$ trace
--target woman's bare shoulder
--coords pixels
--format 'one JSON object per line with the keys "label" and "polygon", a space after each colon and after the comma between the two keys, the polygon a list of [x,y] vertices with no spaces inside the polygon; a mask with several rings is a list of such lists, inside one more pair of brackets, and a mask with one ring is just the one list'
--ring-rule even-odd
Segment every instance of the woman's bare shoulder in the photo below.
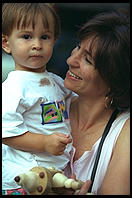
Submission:
{"label": "woman's bare shoulder", "polygon": [[107,170],[102,186],[101,191],[102,194],[119,194],[129,194],[130,188],[130,177],[129,179],[130,171],[130,119],[127,119],[124,125],[116,142],[112,157]]}
{"label": "woman's bare shoulder", "polygon": [[127,143],[124,141],[129,141],[130,139],[130,118],[128,118],[125,123],[118,138],[117,141],[116,145],[119,146],[121,143],[121,145]]}

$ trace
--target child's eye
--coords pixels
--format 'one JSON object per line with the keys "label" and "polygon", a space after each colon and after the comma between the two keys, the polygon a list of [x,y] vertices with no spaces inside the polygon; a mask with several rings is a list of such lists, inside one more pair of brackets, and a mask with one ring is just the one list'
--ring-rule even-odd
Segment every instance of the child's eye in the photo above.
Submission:
{"label": "child's eye", "polygon": [[49,36],[47,35],[43,35],[40,37],[44,40],[49,39]]}
{"label": "child's eye", "polygon": [[23,35],[23,38],[26,39],[26,40],[31,38],[31,36],[27,34],[28,35]]}

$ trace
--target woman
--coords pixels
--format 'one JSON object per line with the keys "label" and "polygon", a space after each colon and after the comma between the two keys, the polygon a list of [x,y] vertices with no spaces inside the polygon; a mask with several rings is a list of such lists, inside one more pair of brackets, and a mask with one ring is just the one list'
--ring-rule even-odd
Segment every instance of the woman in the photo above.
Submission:
{"label": "woman", "polygon": [[[104,13],[95,17],[89,21],[79,30],[79,37],[80,43],[72,52],[71,56],[67,59],[67,63],[69,66],[69,70],[64,81],[66,87],[79,95],[73,102],[71,106],[70,116],[71,122],[73,141],[73,149],[71,155],[71,161],[66,171],[67,175],[75,174],[77,179],[80,179],[84,181],[89,180],[94,180],[90,191],[95,194],[112,195],[129,194],[130,186],[129,176],[130,172],[130,150],[130,144],[129,140],[130,136],[130,122],[129,117],[130,95],[129,91],[130,81],[130,64],[129,57],[130,53],[129,30],[129,21],[127,17],[120,13],[113,12],[111,13]],[[95,179],[91,177],[92,171],[100,141],[104,130],[112,114],[116,110],[118,111],[116,116],[104,141],[99,160],[95,174]]]}

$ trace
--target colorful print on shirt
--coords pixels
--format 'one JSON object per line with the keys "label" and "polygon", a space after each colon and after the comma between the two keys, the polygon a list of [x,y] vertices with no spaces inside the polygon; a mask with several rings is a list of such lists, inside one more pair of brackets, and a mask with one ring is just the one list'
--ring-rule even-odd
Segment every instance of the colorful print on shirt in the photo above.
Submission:
{"label": "colorful print on shirt", "polygon": [[25,189],[20,188],[18,189],[6,190],[2,190],[2,195],[27,195],[27,193],[23,190]]}
{"label": "colorful print on shirt", "polygon": [[62,122],[67,119],[68,119],[68,114],[65,107],[65,103],[64,100],[60,100],[62,101],[58,101],[51,103],[44,103],[40,104],[42,108],[42,122],[43,126],[45,124],[55,123]]}

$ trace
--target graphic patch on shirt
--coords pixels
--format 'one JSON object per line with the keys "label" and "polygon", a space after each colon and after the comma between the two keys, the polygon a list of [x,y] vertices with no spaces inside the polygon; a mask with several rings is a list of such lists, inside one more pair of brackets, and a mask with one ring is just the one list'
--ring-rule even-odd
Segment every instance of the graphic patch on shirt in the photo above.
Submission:
{"label": "graphic patch on shirt", "polygon": [[42,108],[42,124],[45,125],[43,124],[55,123],[62,122],[66,119],[68,119],[68,114],[65,108],[65,104],[63,100],[62,100],[60,101],[59,101],[51,103],[46,103],[46,104],[44,103],[40,104]]}

